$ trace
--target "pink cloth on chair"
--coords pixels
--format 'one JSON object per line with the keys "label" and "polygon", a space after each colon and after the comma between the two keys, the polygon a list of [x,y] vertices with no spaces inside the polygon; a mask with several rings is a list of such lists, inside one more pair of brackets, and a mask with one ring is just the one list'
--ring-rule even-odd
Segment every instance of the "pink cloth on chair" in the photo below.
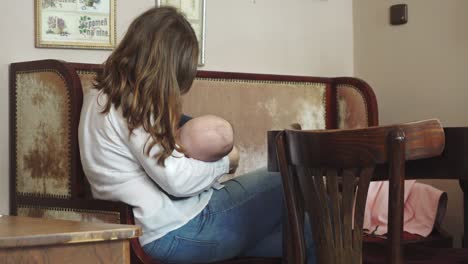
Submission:
{"label": "pink cloth on chair", "polygon": [[[419,183],[414,180],[405,180],[404,205],[404,231],[409,233],[416,234],[426,237],[432,232],[437,215],[441,196],[444,192],[426,184]],[[383,235],[387,233],[388,221],[388,205],[389,185],[388,181],[382,181],[380,182],[371,182],[369,188],[366,204],[364,219],[364,229],[370,230],[368,232],[377,235]]]}

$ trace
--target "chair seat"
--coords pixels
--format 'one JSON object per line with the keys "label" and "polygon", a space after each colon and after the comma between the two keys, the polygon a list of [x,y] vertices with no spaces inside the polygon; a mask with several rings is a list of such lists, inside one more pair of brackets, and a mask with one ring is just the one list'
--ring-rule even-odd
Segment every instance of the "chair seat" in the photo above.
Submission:
{"label": "chair seat", "polygon": [[[407,232],[403,232],[403,243],[405,263],[442,263],[446,264],[453,263],[460,263],[456,258],[460,255],[459,251],[455,255],[455,262],[450,262],[446,263],[440,261],[446,259],[447,257],[440,254],[436,255],[434,253],[441,249],[441,250],[446,252],[443,254],[448,254],[453,244],[452,237],[444,232],[436,229],[427,237],[424,237],[416,234],[412,234]],[[388,248],[386,244],[386,238],[381,236],[365,235],[363,239],[363,263],[370,264],[387,263],[387,252]],[[426,251],[431,254],[421,254]],[[437,251],[433,249],[437,247]],[[427,258],[426,256],[432,256]],[[436,260],[432,260],[433,257]],[[437,262],[431,262],[433,261],[439,261]]]}
{"label": "chair seat", "polygon": [[[406,263],[411,264],[437,264],[435,263],[451,264],[468,263],[468,249],[460,248],[441,248],[437,249],[426,247],[421,247],[417,246],[412,248],[411,252],[406,252],[405,253],[405,259]],[[407,253],[412,253],[408,255]]]}
{"label": "chair seat", "polygon": [[[424,237],[416,234],[412,234],[407,232],[403,232],[403,244],[406,248],[406,246],[411,246],[415,244],[426,247],[447,248],[451,248],[453,244],[453,240],[451,236],[442,231],[434,230],[428,237]],[[387,240],[386,237],[369,235],[364,235],[363,239],[364,247],[369,244],[372,243],[372,244],[385,245]]]}
{"label": "chair seat", "polygon": [[[416,246],[416,245],[411,247],[411,250],[405,250],[404,255],[404,263],[409,264],[453,264],[468,263],[468,249],[448,248],[441,248],[433,249],[435,248]],[[379,264],[388,263],[388,259],[386,255],[381,252],[375,251],[368,248],[364,248],[363,253],[363,264]]]}

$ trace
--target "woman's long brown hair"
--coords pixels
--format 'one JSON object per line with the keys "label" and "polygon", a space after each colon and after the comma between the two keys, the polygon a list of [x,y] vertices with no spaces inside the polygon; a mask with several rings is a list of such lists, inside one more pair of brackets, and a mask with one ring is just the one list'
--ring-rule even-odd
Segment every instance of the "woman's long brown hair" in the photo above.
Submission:
{"label": "woman's long brown hair", "polygon": [[176,148],[175,135],[181,114],[181,94],[186,93],[190,88],[197,72],[198,50],[198,44],[195,33],[186,19],[175,8],[169,7],[151,8],[135,19],[130,25],[126,34],[118,46],[105,62],[103,72],[97,77],[96,89],[100,90],[109,97],[102,113],[107,113],[113,105],[116,109],[120,107],[128,125],[130,136],[133,130],[142,126],[144,130],[151,135],[143,151],[147,156],[152,148],[158,143],[163,149],[154,156],[159,164],[164,166],[164,161]]}

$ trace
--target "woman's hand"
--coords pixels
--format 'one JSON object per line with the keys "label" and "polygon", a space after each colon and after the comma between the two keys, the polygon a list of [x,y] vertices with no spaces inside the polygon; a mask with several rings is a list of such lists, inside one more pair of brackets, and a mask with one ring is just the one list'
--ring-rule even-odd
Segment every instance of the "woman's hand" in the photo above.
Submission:
{"label": "woman's hand", "polygon": [[239,164],[239,161],[240,157],[239,152],[236,146],[235,145],[229,154],[228,153],[229,163],[229,174],[235,173],[236,170]]}

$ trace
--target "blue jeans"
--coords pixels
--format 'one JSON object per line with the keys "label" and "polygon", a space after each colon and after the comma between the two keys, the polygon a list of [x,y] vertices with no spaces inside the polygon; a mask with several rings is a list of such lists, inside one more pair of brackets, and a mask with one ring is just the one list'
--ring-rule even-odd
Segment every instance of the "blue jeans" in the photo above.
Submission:
{"label": "blue jeans", "polygon": [[[143,247],[144,251],[155,259],[167,263],[208,263],[238,257],[282,257],[282,246],[283,194],[280,174],[269,172],[264,169],[260,169],[228,181],[224,183],[225,187],[219,190],[214,190],[212,198],[205,209],[198,215],[182,227],[167,234],[163,237],[148,244]],[[309,224],[305,223],[306,231],[309,264],[315,262]]]}

